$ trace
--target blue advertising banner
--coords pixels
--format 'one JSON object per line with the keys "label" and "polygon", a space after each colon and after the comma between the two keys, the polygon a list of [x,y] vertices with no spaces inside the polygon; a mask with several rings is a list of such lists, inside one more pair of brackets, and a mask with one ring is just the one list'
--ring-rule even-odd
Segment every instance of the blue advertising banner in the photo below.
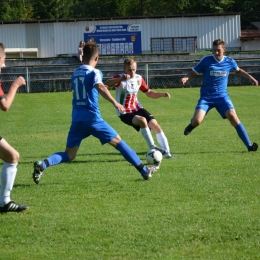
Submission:
{"label": "blue advertising banner", "polygon": [[105,25],[87,26],[85,27],[84,40],[85,42],[92,38],[100,47],[100,55],[107,55],[138,54],[142,54],[141,37],[141,24],[123,24],[121,25]]}

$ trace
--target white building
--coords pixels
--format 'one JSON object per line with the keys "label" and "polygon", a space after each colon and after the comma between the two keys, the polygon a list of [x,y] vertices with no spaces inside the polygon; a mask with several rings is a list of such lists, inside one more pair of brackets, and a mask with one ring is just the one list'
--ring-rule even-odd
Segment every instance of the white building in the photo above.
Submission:
{"label": "white building", "polygon": [[41,58],[54,57],[61,55],[69,55],[76,54],[79,41],[84,39],[87,28],[99,26],[133,25],[131,24],[139,25],[141,38],[141,50],[143,54],[152,53],[163,53],[190,52],[211,49],[213,40],[220,38],[224,40],[228,50],[241,50],[241,44],[240,39],[241,33],[240,14],[219,14],[213,15],[197,14],[195,15],[183,15],[167,17],[137,18],[139,19],[111,19],[107,20],[101,19],[69,20],[46,21],[2,22],[0,25],[0,42],[3,42],[7,51],[7,57],[13,54],[28,57],[36,56]]}

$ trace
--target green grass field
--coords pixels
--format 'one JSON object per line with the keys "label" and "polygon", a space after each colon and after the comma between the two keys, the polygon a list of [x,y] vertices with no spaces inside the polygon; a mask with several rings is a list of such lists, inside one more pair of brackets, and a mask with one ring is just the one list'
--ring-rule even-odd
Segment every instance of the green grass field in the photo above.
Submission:
{"label": "green grass field", "polygon": [[[260,259],[260,159],[259,152],[248,153],[246,148],[227,120],[222,120],[215,110],[211,111],[201,126],[196,129],[188,136],[183,136],[183,131],[193,114],[199,95],[199,89],[184,88],[186,89],[169,89],[172,97],[169,101],[164,98],[153,100],[140,93],[139,97],[146,109],[153,113],[161,125],[168,138],[172,153],[177,160],[163,160],[160,170],[148,181],[143,180],[137,170],[126,162],[116,150],[109,145],[101,146],[98,140],[91,137],[83,141],[76,159],[72,162],[47,169],[38,185],[34,183],[31,177],[34,161],[45,158],[55,152],[64,150],[71,117],[71,93],[19,94],[9,112],[1,114],[1,135],[20,152],[20,161],[15,185],[11,195],[14,201],[30,206],[29,210],[22,214],[11,213],[0,215],[0,260],[65,259],[121,259],[129,260],[156,259],[170,260],[175,259]],[[260,142],[259,87],[232,87],[229,91],[240,119],[246,127],[252,142]],[[120,135],[137,153],[145,164],[146,144],[139,133],[122,123],[117,117],[111,104],[100,97],[100,104],[103,117],[117,130]]]}

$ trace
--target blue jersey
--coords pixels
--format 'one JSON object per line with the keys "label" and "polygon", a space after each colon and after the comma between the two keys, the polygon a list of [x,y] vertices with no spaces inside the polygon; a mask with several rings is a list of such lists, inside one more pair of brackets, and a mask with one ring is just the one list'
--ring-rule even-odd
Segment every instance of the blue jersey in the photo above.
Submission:
{"label": "blue jersey", "polygon": [[102,79],[103,75],[101,71],[92,67],[88,65],[83,65],[76,69],[72,76],[72,88],[73,94],[72,107],[73,105],[72,112],[72,122],[86,121],[91,122],[98,121],[102,119],[100,112],[99,105],[99,95],[98,91],[94,86],[99,83],[102,83]]}
{"label": "blue jersey", "polygon": [[202,97],[208,96],[209,97],[220,97],[224,96],[228,94],[227,89],[228,80],[229,72],[232,70],[239,70],[237,63],[231,58],[226,56],[225,55],[221,61],[218,61],[213,54],[203,57],[201,60],[196,66],[191,69],[197,74],[202,73],[203,75],[203,83],[201,88],[200,93]]}

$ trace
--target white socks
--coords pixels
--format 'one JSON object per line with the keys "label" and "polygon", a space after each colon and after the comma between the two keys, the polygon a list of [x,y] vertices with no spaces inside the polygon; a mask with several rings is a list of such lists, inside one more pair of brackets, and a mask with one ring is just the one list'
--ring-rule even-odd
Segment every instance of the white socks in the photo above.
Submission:
{"label": "white socks", "polygon": [[2,165],[1,179],[0,198],[0,205],[4,205],[11,201],[10,196],[11,190],[12,190],[16,175],[17,171],[17,162],[16,164],[12,164],[4,162],[3,167]]}
{"label": "white socks", "polygon": [[[145,127],[147,128],[140,128],[141,133],[146,141],[148,145],[148,146],[151,150],[152,148],[155,144],[150,130],[149,127]],[[165,132],[163,132],[156,134],[156,136],[157,140],[161,147],[162,148],[168,152],[170,155],[170,150],[167,138],[164,133]]]}
{"label": "white socks", "polygon": [[145,127],[147,128],[140,128],[141,133],[147,143],[149,148],[151,149],[154,145],[154,141],[150,130],[149,127]]}
{"label": "white socks", "polygon": [[170,149],[169,146],[168,141],[164,133],[165,132],[162,132],[157,134],[156,133],[156,137],[158,142],[164,150],[165,150],[169,153],[170,153]]}

